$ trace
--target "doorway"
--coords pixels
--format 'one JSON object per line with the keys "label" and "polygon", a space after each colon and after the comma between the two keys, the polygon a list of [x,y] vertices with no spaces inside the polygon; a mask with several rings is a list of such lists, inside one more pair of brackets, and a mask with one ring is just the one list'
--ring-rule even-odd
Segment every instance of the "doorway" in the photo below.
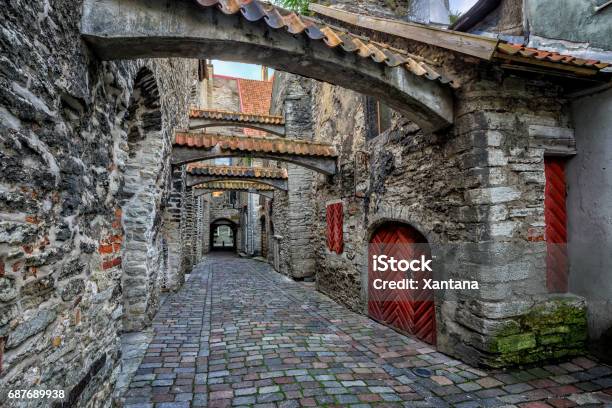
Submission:
{"label": "doorway", "polygon": [[[433,290],[391,289],[375,289],[373,285],[374,280],[378,278],[397,281],[407,278],[413,278],[420,281],[427,278],[432,278],[431,272],[413,272],[410,277],[407,272],[385,272],[373,271],[373,262],[369,262],[369,268],[368,313],[370,317],[400,332],[414,336],[430,344],[436,344],[436,325],[434,295]],[[382,225],[375,230],[370,240],[369,251],[371,260],[374,255],[380,256],[384,255],[398,259],[415,259],[423,255],[430,257],[429,245],[426,238],[414,228],[408,225],[394,222],[390,222]]]}
{"label": "doorway", "polygon": [[211,223],[210,233],[211,251],[235,251],[236,247],[236,224],[229,220],[225,219],[220,219]]}

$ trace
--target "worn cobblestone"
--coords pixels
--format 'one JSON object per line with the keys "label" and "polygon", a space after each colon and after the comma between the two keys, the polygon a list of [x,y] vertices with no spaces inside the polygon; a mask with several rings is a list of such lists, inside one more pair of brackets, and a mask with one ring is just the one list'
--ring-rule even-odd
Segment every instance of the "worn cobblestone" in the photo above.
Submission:
{"label": "worn cobblestone", "polygon": [[[266,264],[252,260],[216,255],[197,266],[182,289],[169,297],[154,320],[154,335],[125,395],[126,407],[226,407],[233,406],[266,407],[448,407],[494,407],[501,406],[566,407],[584,404],[605,404],[612,400],[612,369],[589,358],[574,359],[570,362],[522,370],[484,371],[443,355],[424,343],[402,335],[363,316],[352,312],[304,284],[293,281],[275,272]],[[412,370],[418,367],[425,368],[433,374],[428,378],[417,376]],[[579,382],[579,376],[587,376],[591,380]]]}

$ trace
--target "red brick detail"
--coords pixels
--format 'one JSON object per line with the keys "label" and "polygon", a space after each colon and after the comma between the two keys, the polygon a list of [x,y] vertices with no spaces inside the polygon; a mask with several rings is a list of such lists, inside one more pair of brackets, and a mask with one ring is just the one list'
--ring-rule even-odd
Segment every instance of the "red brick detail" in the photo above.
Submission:
{"label": "red brick detail", "polygon": [[123,241],[123,236],[121,235],[116,235],[109,237],[109,242],[116,243],[122,243]]}
{"label": "red brick detail", "polygon": [[340,201],[340,203],[331,204],[327,206],[326,216],[327,226],[327,245],[330,251],[340,254],[343,252],[343,205]]}
{"label": "red brick detail", "polygon": [[41,222],[39,218],[36,216],[26,216],[25,219],[26,222],[32,224],[38,224]]}
{"label": "red brick detail", "polygon": [[118,266],[122,264],[122,259],[120,258],[115,258],[115,259],[108,261],[103,262],[102,267],[104,270],[109,269]]}
{"label": "red brick detail", "polygon": [[99,246],[98,251],[101,254],[111,254],[113,251],[113,245],[111,244],[104,244]]}
{"label": "red brick detail", "polygon": [[0,259],[0,277],[5,275],[5,264],[3,259]]}

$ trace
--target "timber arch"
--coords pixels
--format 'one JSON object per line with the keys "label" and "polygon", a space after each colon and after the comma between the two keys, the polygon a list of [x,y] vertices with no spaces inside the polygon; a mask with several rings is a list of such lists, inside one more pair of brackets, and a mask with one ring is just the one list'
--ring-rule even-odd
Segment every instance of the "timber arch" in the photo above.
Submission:
{"label": "timber arch", "polygon": [[81,33],[100,58],[105,60],[162,57],[211,58],[259,64],[337,85],[378,98],[419,125],[424,131],[437,131],[453,124],[453,99],[449,81],[422,60],[398,51],[380,47],[362,38],[345,33],[336,32],[330,27],[311,19],[302,18],[292,13],[284,16],[275,8],[256,1],[196,0],[169,2],[165,0],[104,0],[86,0],[84,4]]}
{"label": "timber arch", "polygon": [[287,180],[281,180],[265,178],[256,178],[224,176],[199,176],[187,175],[186,184],[187,187],[192,187],[212,182],[225,182],[240,181],[250,183],[255,183],[265,185],[286,192],[288,189]]}

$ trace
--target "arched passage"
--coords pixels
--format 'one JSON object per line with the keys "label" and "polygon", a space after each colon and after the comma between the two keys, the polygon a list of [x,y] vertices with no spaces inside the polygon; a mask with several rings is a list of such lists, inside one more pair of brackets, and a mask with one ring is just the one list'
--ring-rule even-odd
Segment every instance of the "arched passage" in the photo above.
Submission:
{"label": "arched passage", "polygon": [[421,59],[384,47],[379,47],[363,38],[335,31],[329,26],[291,14],[282,16],[277,9],[254,0],[240,1],[195,0],[171,2],[164,0],[108,0],[104,1],[86,0],[83,8],[82,33],[99,57],[105,60],[161,57],[210,58],[259,64],[341,86],[380,99],[415,122],[426,131],[440,130],[452,124],[454,117],[452,93],[447,80]]}
{"label": "arched passage", "polygon": [[237,246],[237,225],[232,220],[221,218],[213,221],[210,225],[210,247],[211,251],[235,251]]}
{"label": "arched passage", "polygon": [[417,289],[380,289],[380,283],[374,284],[377,279],[387,281],[399,281],[403,279],[412,278],[418,281],[422,286],[422,280],[432,278],[431,272],[381,272],[373,270],[373,256],[382,256],[393,257],[397,260],[403,259],[408,260],[417,259],[424,255],[429,259],[430,251],[427,239],[417,230],[409,225],[396,222],[387,222],[377,227],[369,240],[369,260],[368,313],[372,318],[397,330],[417,337],[431,344],[436,344],[436,328],[434,295],[433,290]]}

